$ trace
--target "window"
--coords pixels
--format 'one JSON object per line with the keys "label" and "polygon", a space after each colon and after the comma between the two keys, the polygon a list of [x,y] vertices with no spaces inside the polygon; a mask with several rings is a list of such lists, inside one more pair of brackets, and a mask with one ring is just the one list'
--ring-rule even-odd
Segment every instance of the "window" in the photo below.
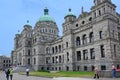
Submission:
{"label": "window", "polygon": [[87,44],[87,38],[85,33],[83,36],[83,44]]}
{"label": "window", "polygon": [[59,45],[59,52],[61,52],[61,45]]}
{"label": "window", "polygon": [[80,37],[77,37],[76,40],[76,46],[79,46],[81,44],[80,41]]}
{"label": "window", "polygon": [[30,49],[28,49],[28,56],[30,56]]}
{"label": "window", "polygon": [[80,61],[81,59],[81,51],[77,51],[77,61]]}
{"label": "window", "polygon": [[101,70],[106,70],[106,66],[105,65],[101,65]]}
{"label": "window", "polygon": [[96,12],[94,12],[94,17],[96,17]]}
{"label": "window", "polygon": [[69,53],[67,51],[67,61],[69,61]]}
{"label": "window", "polygon": [[28,45],[30,46],[31,45],[31,41],[28,41]]}
{"label": "window", "polygon": [[101,45],[100,47],[101,53],[101,57],[104,58],[105,56],[105,52],[104,45]]}
{"label": "window", "polygon": [[93,72],[94,70],[94,66],[92,64],[91,69]]}
{"label": "window", "polygon": [[99,9],[99,16],[101,16],[101,11]]}
{"label": "window", "polygon": [[3,63],[5,63],[5,60],[3,60]]}
{"label": "window", "polygon": [[58,63],[58,56],[56,56],[56,63]]}
{"label": "window", "polygon": [[68,46],[68,42],[66,42],[66,49]]}
{"label": "window", "polygon": [[66,71],[69,71],[69,67],[67,65],[66,67]]}
{"label": "window", "polygon": [[95,59],[95,52],[93,47],[91,50],[90,48],[90,53],[91,59]]}
{"label": "window", "polygon": [[76,27],[78,27],[78,24],[76,24]]}
{"label": "window", "polygon": [[28,59],[28,64],[30,64],[30,59]]}
{"label": "window", "polygon": [[54,57],[52,57],[52,63],[54,63]]}
{"label": "window", "polygon": [[60,64],[62,59],[60,55],[59,57],[59,62]]}
{"label": "window", "polygon": [[84,71],[87,71],[87,66],[84,66]]}
{"label": "window", "polygon": [[85,24],[85,21],[82,21],[82,24]]}
{"label": "window", "polygon": [[92,17],[91,18],[90,16],[89,21],[92,21]]}
{"label": "window", "polygon": [[50,57],[46,57],[46,64],[50,63]]}
{"label": "window", "polygon": [[90,42],[90,43],[94,41],[94,36],[92,31],[89,36]]}
{"label": "window", "polygon": [[84,60],[88,60],[88,51],[87,50],[83,50],[83,58]]}
{"label": "window", "polygon": [[36,64],[36,58],[34,58],[34,64]]}
{"label": "window", "polygon": [[102,39],[103,33],[102,35],[102,31],[99,31],[99,38]]}
{"label": "window", "polygon": [[36,55],[36,49],[34,49],[34,55]]}
{"label": "window", "polygon": [[61,67],[59,67],[59,72],[61,69]]}
{"label": "window", "polygon": [[49,54],[50,52],[50,48],[48,46],[46,49],[46,54]]}
{"label": "window", "polygon": [[57,46],[55,46],[56,54],[58,51]]}
{"label": "window", "polygon": [[54,47],[52,47],[52,51],[54,54]]}

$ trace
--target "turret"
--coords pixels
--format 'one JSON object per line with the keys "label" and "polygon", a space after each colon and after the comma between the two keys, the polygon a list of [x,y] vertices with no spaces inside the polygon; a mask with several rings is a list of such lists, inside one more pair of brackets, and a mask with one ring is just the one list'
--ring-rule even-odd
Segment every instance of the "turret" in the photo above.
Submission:
{"label": "turret", "polygon": [[63,24],[63,33],[67,31],[72,29],[72,25],[76,20],[76,16],[72,13],[71,9],[69,9],[68,14],[64,17],[65,21]]}

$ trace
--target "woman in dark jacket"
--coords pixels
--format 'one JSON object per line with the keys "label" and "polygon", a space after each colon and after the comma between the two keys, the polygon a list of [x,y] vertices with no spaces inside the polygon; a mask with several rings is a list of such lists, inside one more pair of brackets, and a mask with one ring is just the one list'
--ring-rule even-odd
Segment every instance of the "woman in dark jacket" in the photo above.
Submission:
{"label": "woman in dark jacket", "polygon": [[10,72],[9,69],[6,69],[5,72],[7,80],[9,80],[9,76]]}

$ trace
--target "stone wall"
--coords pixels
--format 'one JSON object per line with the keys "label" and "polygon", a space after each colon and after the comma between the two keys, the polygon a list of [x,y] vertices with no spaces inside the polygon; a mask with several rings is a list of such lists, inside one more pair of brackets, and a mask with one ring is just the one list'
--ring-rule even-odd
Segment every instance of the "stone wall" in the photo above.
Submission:
{"label": "stone wall", "polygon": [[[104,77],[111,78],[112,77],[112,73],[111,70],[103,70],[105,71],[100,71],[99,74],[100,77]],[[120,71],[117,71],[116,73],[116,77],[120,77]]]}

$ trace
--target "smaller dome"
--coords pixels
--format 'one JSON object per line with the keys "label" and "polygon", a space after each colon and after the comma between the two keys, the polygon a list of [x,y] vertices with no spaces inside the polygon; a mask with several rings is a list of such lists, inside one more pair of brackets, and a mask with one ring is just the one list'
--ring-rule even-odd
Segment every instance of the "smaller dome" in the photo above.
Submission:
{"label": "smaller dome", "polygon": [[69,11],[67,15],[65,16],[75,16],[71,10],[70,8]]}
{"label": "smaller dome", "polygon": [[44,15],[40,17],[39,21],[43,22],[46,21],[50,21],[55,22],[54,18],[49,15],[49,11],[46,7],[46,9],[44,9]]}

